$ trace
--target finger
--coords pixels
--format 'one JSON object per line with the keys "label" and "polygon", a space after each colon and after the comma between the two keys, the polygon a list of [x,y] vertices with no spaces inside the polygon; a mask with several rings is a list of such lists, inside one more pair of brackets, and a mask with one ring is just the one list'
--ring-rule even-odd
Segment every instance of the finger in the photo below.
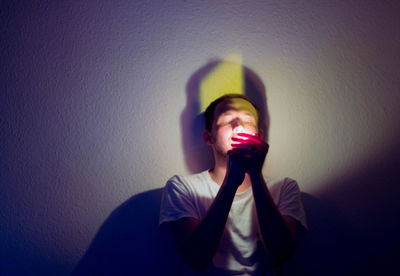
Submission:
{"label": "finger", "polygon": [[256,153],[262,152],[262,148],[258,147],[254,144],[244,143],[242,144],[231,144],[233,148],[233,149],[238,150],[246,151],[246,152],[251,154]]}
{"label": "finger", "polygon": [[231,137],[232,141],[241,142],[245,142],[243,143],[250,141],[247,139],[245,139],[237,137],[232,137],[232,139]]}
{"label": "finger", "polygon": [[249,151],[245,149],[237,148],[235,148],[235,149],[231,151],[234,152],[234,156],[242,156],[246,158],[252,158],[252,153]]}
{"label": "finger", "polygon": [[251,133],[253,134],[243,132],[240,132],[236,133],[240,136],[241,136],[249,138],[259,137],[260,136],[256,133]]}
{"label": "finger", "polygon": [[250,139],[243,139],[235,137],[232,137],[232,143],[241,144],[250,144],[255,145],[259,147],[261,147],[266,143],[261,143],[258,141]]}
{"label": "finger", "polygon": [[256,146],[260,148],[260,150],[268,150],[269,148],[269,144],[267,143],[263,140],[259,138],[255,137],[256,138],[252,137],[254,138],[249,138],[245,140],[245,143],[253,144],[258,145]]}
{"label": "finger", "polygon": [[231,137],[232,141],[239,143],[246,144],[251,144],[251,143],[261,146],[266,143],[262,142],[264,141],[249,139],[244,139],[236,137]]}
{"label": "finger", "polygon": [[230,156],[232,156],[241,154],[242,153],[238,150],[234,148],[230,150],[226,153]]}
{"label": "finger", "polygon": [[248,154],[255,155],[266,154],[268,151],[268,144],[263,145],[259,145],[254,143],[236,143],[231,145],[233,149],[243,150],[247,152]]}
{"label": "finger", "polygon": [[235,149],[240,149],[244,150],[251,151],[251,147],[246,145],[240,144],[232,144],[232,148]]}
{"label": "finger", "polygon": [[248,140],[249,140],[259,144],[264,144],[265,142],[261,139],[260,138],[257,134],[251,135],[253,134],[242,133],[238,133],[238,136],[244,137],[241,139]]}

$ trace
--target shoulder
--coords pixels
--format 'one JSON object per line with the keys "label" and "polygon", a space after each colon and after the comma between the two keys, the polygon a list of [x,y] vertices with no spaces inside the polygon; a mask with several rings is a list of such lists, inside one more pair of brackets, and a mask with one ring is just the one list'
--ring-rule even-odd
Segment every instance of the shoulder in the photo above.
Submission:
{"label": "shoulder", "polygon": [[290,178],[284,178],[280,180],[274,180],[268,177],[266,180],[270,193],[278,208],[282,215],[288,216],[294,219],[299,222],[307,229],[306,217],[301,197],[301,192],[298,183],[294,180]]}
{"label": "shoulder", "polygon": [[198,219],[200,217],[199,210],[199,198],[202,198],[202,194],[196,190],[197,184],[202,178],[201,174],[196,174],[194,175],[174,175],[167,181],[163,193],[161,203],[159,224],[169,221],[175,221],[184,217],[190,217]]}
{"label": "shoulder", "polygon": [[209,185],[209,180],[208,171],[203,171],[203,172],[195,174],[187,175],[178,175],[178,174],[171,177],[166,183],[166,189],[176,189],[185,190],[189,192],[197,189],[203,186],[208,185]]}
{"label": "shoulder", "polygon": [[297,181],[288,177],[280,179],[274,179],[269,177],[265,177],[265,181],[273,199],[277,202],[280,198],[285,197],[289,194],[300,194],[300,190]]}
{"label": "shoulder", "polygon": [[195,174],[187,175],[181,175],[177,174],[173,176],[167,181],[167,185],[181,185],[190,186],[195,184],[207,182],[207,177],[206,173],[208,173],[207,171],[203,171],[203,172]]}
{"label": "shoulder", "polygon": [[264,177],[266,183],[268,188],[271,189],[281,189],[294,188],[298,187],[297,181],[288,177],[283,178],[279,179],[275,179],[267,176],[268,177]]}

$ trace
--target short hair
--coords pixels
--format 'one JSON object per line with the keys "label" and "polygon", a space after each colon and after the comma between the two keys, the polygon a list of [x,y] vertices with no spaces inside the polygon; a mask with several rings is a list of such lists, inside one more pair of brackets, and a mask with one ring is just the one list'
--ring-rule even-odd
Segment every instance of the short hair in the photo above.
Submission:
{"label": "short hair", "polygon": [[215,114],[215,110],[218,105],[219,104],[224,101],[235,99],[241,99],[245,100],[251,104],[256,110],[257,114],[257,126],[259,130],[260,128],[260,114],[259,109],[253,102],[252,103],[248,97],[242,94],[226,94],[216,99],[212,102],[209,105],[206,109],[204,113],[205,123],[205,129],[211,132]]}

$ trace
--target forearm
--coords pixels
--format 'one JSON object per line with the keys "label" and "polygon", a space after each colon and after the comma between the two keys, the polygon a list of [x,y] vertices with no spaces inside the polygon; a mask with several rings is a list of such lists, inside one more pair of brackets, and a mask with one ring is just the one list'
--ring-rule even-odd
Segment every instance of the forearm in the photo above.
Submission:
{"label": "forearm", "polygon": [[264,245],[270,257],[274,263],[279,263],[289,257],[294,247],[295,243],[294,237],[291,233],[274,202],[271,196],[261,173],[254,173],[250,175],[252,184],[254,198],[256,206],[259,227]]}
{"label": "forearm", "polygon": [[187,263],[196,270],[202,271],[209,265],[217,249],[224,230],[227,218],[238,186],[232,184],[232,179],[226,178],[219,191],[213,203],[205,216],[190,234],[186,240],[183,246],[185,256],[184,257]]}

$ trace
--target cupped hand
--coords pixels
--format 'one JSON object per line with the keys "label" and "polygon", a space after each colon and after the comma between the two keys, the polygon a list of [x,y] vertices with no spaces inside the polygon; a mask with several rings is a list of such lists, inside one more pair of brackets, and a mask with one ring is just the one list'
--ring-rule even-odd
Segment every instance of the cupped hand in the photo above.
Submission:
{"label": "cupped hand", "polygon": [[241,164],[245,167],[246,172],[253,173],[257,173],[261,172],[265,158],[269,149],[269,145],[264,141],[261,138],[258,134],[238,133],[237,137],[232,137],[233,142],[231,145],[233,149],[228,152],[228,156],[229,155],[235,156],[234,160],[239,160]]}

